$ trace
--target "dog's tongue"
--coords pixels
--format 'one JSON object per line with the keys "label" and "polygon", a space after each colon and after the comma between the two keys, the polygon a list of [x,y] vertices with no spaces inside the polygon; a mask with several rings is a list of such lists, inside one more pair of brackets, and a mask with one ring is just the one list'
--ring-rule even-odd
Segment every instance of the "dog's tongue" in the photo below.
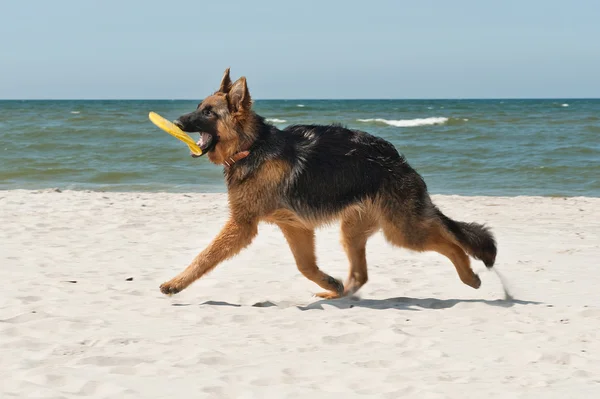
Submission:
{"label": "dog's tongue", "polygon": [[212,135],[208,133],[202,132],[200,132],[200,138],[196,144],[203,150],[205,150],[211,143],[212,139]]}

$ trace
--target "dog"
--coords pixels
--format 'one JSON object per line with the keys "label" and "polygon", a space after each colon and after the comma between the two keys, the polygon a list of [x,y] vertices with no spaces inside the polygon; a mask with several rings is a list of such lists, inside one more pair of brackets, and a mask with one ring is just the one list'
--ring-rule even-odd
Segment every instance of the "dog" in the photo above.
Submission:
{"label": "dog", "polygon": [[[234,256],[250,244],[256,235],[259,222],[274,224],[280,228],[290,248],[299,272],[326,291],[314,295],[327,300],[354,294],[367,282],[366,242],[378,230],[393,245],[416,251],[435,251],[449,258],[463,283],[477,289],[482,281],[471,269],[469,256],[482,261],[488,269],[493,267],[497,252],[496,241],[489,228],[481,224],[456,221],[443,214],[432,202],[423,179],[390,142],[365,132],[346,128],[340,125],[294,125],[281,130],[270,124],[252,110],[252,102],[245,76],[232,83],[229,67],[223,75],[219,89],[200,103],[195,111],[181,116],[174,123],[183,131],[200,133],[198,145],[211,162],[222,166],[227,187],[230,216],[219,234],[191,263],[183,272],[160,286],[161,292],[168,295],[176,294],[213,269],[221,262]],[[341,242],[349,260],[349,272],[345,284],[318,268],[315,253],[315,227],[341,220]]]}

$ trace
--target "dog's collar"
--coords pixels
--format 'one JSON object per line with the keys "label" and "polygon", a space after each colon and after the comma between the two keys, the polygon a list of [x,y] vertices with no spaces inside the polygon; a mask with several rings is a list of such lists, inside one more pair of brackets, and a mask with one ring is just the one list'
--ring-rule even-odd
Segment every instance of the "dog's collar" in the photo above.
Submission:
{"label": "dog's collar", "polygon": [[231,157],[227,159],[223,162],[223,165],[227,168],[231,167],[233,164],[248,156],[250,152],[247,150],[243,151],[241,151],[235,154]]}

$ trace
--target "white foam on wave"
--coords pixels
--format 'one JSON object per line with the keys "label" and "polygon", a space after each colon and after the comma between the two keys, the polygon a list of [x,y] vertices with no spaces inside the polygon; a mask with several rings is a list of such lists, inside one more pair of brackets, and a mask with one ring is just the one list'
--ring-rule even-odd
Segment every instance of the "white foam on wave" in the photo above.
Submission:
{"label": "white foam on wave", "polygon": [[560,105],[563,107],[567,107],[570,105],[566,103],[565,103]]}
{"label": "white foam on wave", "polygon": [[358,122],[366,122],[364,123],[374,122],[383,123],[391,126],[398,127],[412,127],[443,124],[447,122],[449,118],[443,117],[432,117],[428,118],[421,118],[405,120],[389,120],[381,118],[357,119]]}
{"label": "white foam on wave", "polygon": [[305,107],[305,105],[303,104],[297,104],[297,107]]}
{"label": "white foam on wave", "polygon": [[80,111],[71,111],[71,114],[80,114]]}
{"label": "white foam on wave", "polygon": [[273,118],[269,118],[265,119],[269,122],[274,123],[283,123],[287,122],[287,121],[283,119]]}

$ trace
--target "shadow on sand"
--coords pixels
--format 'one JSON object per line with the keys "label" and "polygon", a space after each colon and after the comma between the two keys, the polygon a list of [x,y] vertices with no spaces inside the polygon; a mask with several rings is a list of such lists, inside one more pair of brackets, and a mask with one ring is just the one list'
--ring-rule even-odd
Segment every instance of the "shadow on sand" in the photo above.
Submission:
{"label": "shadow on sand", "polygon": [[[483,304],[495,307],[508,308],[518,305],[540,305],[544,303],[540,302],[520,300],[512,298],[495,300],[473,299],[446,299],[424,298],[399,297],[384,299],[363,299],[356,297],[351,297],[332,300],[319,300],[311,304],[305,306],[289,305],[278,305],[269,301],[256,303],[251,307],[277,307],[284,308],[295,306],[302,311],[311,310],[323,310],[327,309],[323,305],[334,307],[340,309],[363,308],[378,310],[392,309],[418,311],[425,309],[446,309],[451,308],[459,304],[471,303],[478,304]],[[200,306],[216,306],[239,307],[243,305],[220,301],[208,301],[200,304]],[[173,306],[190,306],[190,303],[174,303]]]}
{"label": "shadow on sand", "polygon": [[538,305],[543,303],[532,301],[526,301],[514,299],[485,300],[481,299],[445,299],[399,297],[384,299],[361,299],[354,297],[335,300],[321,300],[306,306],[297,306],[301,310],[324,310],[323,305],[333,306],[339,309],[364,308],[380,310],[393,309],[418,311],[424,309],[446,309],[462,303],[478,303],[498,307],[509,308],[518,305]]}

